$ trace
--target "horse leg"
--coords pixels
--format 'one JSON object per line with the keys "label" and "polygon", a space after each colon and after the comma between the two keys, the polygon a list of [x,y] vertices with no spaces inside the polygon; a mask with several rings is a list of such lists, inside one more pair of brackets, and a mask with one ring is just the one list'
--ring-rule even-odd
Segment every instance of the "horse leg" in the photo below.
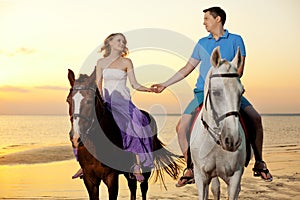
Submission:
{"label": "horse leg", "polygon": [[146,200],[148,188],[148,184],[147,180],[144,180],[140,185],[140,187],[142,195],[142,200]]}
{"label": "horse leg", "polygon": [[211,190],[213,194],[214,198],[214,200],[219,200],[220,198],[220,182],[218,178],[219,177],[216,177],[212,179],[212,183]]}
{"label": "horse leg", "polygon": [[206,182],[200,181],[198,180],[197,186],[198,188],[199,200],[208,200],[208,194],[209,188],[209,184],[205,183]]}
{"label": "horse leg", "polygon": [[228,178],[229,179],[224,181],[228,184],[228,199],[231,200],[237,200],[238,198],[239,193],[241,189],[241,183],[240,185],[242,175],[243,173],[243,168],[242,170],[236,171],[232,177]]}
{"label": "horse leg", "polygon": [[209,175],[205,176],[205,174],[204,172],[203,172],[201,173],[201,169],[200,171],[194,164],[194,174],[195,180],[198,190],[199,200],[207,200],[208,198],[209,185],[211,180],[208,176]]}
{"label": "horse leg", "polygon": [[145,179],[140,185],[140,187],[142,195],[142,200],[146,200],[148,188],[148,180],[151,174],[151,172],[145,172],[147,173],[143,173],[143,175]]}
{"label": "horse leg", "polygon": [[109,200],[117,200],[118,192],[118,174],[116,172],[112,172],[114,173],[110,173],[103,181],[104,181],[108,188],[109,198]]}
{"label": "horse leg", "polygon": [[130,200],[136,200],[136,196],[137,182],[136,180],[129,177],[129,173],[125,173],[124,176],[126,177],[128,186],[130,190]]}
{"label": "horse leg", "polygon": [[92,200],[98,200],[99,198],[99,186],[101,182],[101,180],[93,179],[88,176],[86,175],[88,174],[84,174],[84,183],[87,189],[89,195],[89,199]]}

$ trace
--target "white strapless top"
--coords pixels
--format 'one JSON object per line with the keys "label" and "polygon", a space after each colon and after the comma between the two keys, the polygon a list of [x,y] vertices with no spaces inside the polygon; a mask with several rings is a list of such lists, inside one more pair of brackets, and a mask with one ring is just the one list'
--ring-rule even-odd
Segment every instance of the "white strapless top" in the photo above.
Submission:
{"label": "white strapless top", "polygon": [[128,100],[130,100],[130,93],[129,89],[126,85],[127,79],[127,73],[124,71],[120,69],[111,68],[107,68],[103,70],[103,84],[104,82],[103,90],[106,90],[110,96],[113,91],[117,91],[120,92],[123,97]]}

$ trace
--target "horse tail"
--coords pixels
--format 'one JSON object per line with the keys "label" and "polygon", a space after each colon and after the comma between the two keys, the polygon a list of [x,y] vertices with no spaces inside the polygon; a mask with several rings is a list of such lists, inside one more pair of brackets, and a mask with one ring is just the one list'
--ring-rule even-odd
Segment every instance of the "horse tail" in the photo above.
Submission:
{"label": "horse tail", "polygon": [[172,178],[175,180],[178,179],[180,172],[181,172],[185,162],[182,156],[177,155],[171,152],[166,148],[164,143],[160,140],[159,139],[157,135],[157,126],[155,121],[153,117],[150,115],[152,126],[151,124],[153,136],[153,157],[155,168],[155,173],[151,175],[154,179],[154,182],[160,181],[163,185],[166,190],[167,190],[164,180],[164,173],[166,173]]}

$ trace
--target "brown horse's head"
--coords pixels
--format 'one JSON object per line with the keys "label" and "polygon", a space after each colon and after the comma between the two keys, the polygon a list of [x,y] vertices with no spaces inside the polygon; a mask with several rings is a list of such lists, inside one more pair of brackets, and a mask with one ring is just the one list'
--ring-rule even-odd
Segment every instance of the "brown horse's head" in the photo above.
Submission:
{"label": "brown horse's head", "polygon": [[69,69],[68,77],[71,87],[69,94],[67,98],[67,101],[69,105],[69,111],[70,119],[72,124],[72,128],[70,136],[74,147],[78,147],[78,142],[81,134],[88,133],[90,130],[94,120],[95,120],[95,95],[96,91],[95,76],[95,71],[89,76],[85,74],[80,74],[79,78],[75,81],[75,76],[73,71]]}

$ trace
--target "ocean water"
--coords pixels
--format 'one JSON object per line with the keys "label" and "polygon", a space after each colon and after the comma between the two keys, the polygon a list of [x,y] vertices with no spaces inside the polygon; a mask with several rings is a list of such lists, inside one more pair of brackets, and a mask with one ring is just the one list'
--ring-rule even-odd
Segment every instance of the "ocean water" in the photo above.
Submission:
{"label": "ocean water", "polygon": [[24,150],[26,149],[39,148],[56,145],[64,145],[69,144],[69,138],[68,133],[70,129],[70,124],[68,116],[52,116],[18,115],[0,115],[0,155],[3,154]]}
{"label": "ocean water", "polygon": [[[70,129],[69,116],[14,116],[2,115],[0,118],[0,199],[87,199],[87,192],[81,180],[72,180],[70,177],[76,172],[79,167],[73,156],[68,134]],[[263,115],[264,137],[264,152],[270,154],[275,154],[286,151],[300,152],[300,115]],[[178,120],[180,116],[154,116],[157,122],[159,131],[159,137],[167,146],[167,148],[176,153],[180,153],[175,128]],[[119,195],[120,199],[128,199],[128,189],[124,178],[120,178],[120,188]],[[100,194],[103,199],[107,199],[107,194],[106,187],[102,184],[100,188]],[[168,187],[174,187],[174,181],[167,184]]]}
{"label": "ocean water", "polygon": [[[21,115],[16,116],[10,115],[0,115],[0,155],[4,154],[32,149],[44,148],[54,146],[70,145],[69,137],[70,123],[68,116],[41,116],[31,115],[33,116]],[[300,115],[268,115],[266,116],[262,116],[264,131],[264,148],[281,145],[300,145]],[[159,138],[176,152],[177,144],[177,137],[175,131],[176,125],[180,116],[174,115],[169,116],[154,116],[158,126]]]}

